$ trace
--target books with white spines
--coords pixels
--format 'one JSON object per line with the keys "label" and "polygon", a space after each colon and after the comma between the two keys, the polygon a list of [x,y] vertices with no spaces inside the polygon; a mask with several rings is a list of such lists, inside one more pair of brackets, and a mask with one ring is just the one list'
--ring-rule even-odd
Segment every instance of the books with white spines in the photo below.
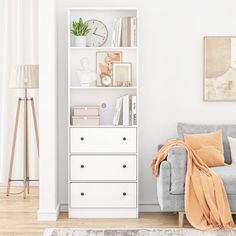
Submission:
{"label": "books with white spines", "polygon": [[112,29],[112,33],[111,46],[114,47],[124,46],[125,47],[133,47],[137,46],[137,18],[135,17],[128,16],[126,17],[114,18],[113,23]]}
{"label": "books with white spines", "polygon": [[136,96],[132,96],[131,99],[131,125],[137,125],[137,100]]}
{"label": "books with white spines", "polygon": [[125,95],[124,97],[123,95],[123,125],[127,126],[129,125],[130,117],[130,106],[129,95]]}
{"label": "books with white spines", "polygon": [[113,119],[113,125],[119,125],[121,118],[122,101],[123,100],[122,97],[120,97],[116,99],[116,104],[115,111]]}

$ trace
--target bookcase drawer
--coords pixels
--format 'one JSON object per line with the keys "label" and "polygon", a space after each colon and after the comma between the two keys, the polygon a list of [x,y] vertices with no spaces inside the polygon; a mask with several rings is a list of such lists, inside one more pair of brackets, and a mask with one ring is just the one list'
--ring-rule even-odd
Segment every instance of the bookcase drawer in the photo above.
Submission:
{"label": "bookcase drawer", "polygon": [[108,180],[112,181],[112,180],[116,181],[123,180],[132,181],[136,180],[136,155],[126,156],[114,156],[108,155],[106,156],[70,156],[70,178],[72,181],[81,180]]}
{"label": "bookcase drawer", "polygon": [[71,183],[71,207],[78,208],[110,208],[108,207],[115,208],[136,208],[136,183]]}
{"label": "bookcase drawer", "polygon": [[126,127],[128,128],[70,128],[70,149],[71,153],[136,153],[136,128]]}

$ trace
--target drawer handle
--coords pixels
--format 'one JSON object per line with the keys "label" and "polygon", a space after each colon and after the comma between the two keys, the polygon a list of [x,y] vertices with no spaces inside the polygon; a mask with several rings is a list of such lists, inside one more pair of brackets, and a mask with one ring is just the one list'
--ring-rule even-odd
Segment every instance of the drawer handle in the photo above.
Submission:
{"label": "drawer handle", "polygon": [[126,196],[126,192],[123,192],[123,196]]}
{"label": "drawer handle", "polygon": [[79,166],[82,168],[84,168],[84,165]]}
{"label": "drawer handle", "polygon": [[80,140],[83,141],[84,139],[84,137],[81,137]]}
{"label": "drawer handle", "polygon": [[84,194],[85,193],[81,192],[81,196],[84,196]]}
{"label": "drawer handle", "polygon": [[126,165],[124,163],[123,168],[126,168]]}
{"label": "drawer handle", "polygon": [[126,141],[126,137],[123,137],[123,141]]}

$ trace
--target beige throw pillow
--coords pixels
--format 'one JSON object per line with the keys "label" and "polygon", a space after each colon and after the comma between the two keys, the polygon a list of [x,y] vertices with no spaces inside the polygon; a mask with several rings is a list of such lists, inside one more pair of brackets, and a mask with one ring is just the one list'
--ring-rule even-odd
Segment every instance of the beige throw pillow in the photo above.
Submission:
{"label": "beige throw pillow", "polygon": [[205,163],[206,165],[210,167],[217,166],[221,166],[225,165],[224,162],[224,154],[222,136],[222,130],[210,133],[198,134],[184,134],[184,139],[185,141],[197,154]]}

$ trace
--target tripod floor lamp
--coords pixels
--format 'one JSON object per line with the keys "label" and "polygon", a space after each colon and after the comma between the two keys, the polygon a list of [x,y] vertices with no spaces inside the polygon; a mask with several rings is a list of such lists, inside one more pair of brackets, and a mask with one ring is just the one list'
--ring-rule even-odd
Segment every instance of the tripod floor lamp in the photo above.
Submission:
{"label": "tripod floor lamp", "polygon": [[[16,181],[23,181],[24,188],[23,193],[26,199],[26,191],[29,195],[30,187],[29,182],[32,181],[29,177],[29,135],[28,137],[29,129],[28,121],[29,119],[28,114],[29,104],[31,104],[32,113],[33,117],[33,121],[35,132],[38,155],[39,153],[39,137],[35,110],[34,97],[28,97],[28,89],[37,89],[39,86],[39,72],[38,74],[39,69],[38,65],[17,65],[12,72],[12,76],[11,76],[9,84],[10,88],[24,89],[24,98],[19,97],[18,99],[16,115],[11,152],[9,172],[8,174],[7,197],[10,193],[11,182]],[[19,118],[21,107],[22,104],[24,107],[24,120],[23,118],[24,126],[23,142],[24,148],[24,157],[23,155],[24,162],[23,169],[24,167],[23,174],[23,180],[12,180],[12,173],[15,154],[16,141],[18,128]]]}

